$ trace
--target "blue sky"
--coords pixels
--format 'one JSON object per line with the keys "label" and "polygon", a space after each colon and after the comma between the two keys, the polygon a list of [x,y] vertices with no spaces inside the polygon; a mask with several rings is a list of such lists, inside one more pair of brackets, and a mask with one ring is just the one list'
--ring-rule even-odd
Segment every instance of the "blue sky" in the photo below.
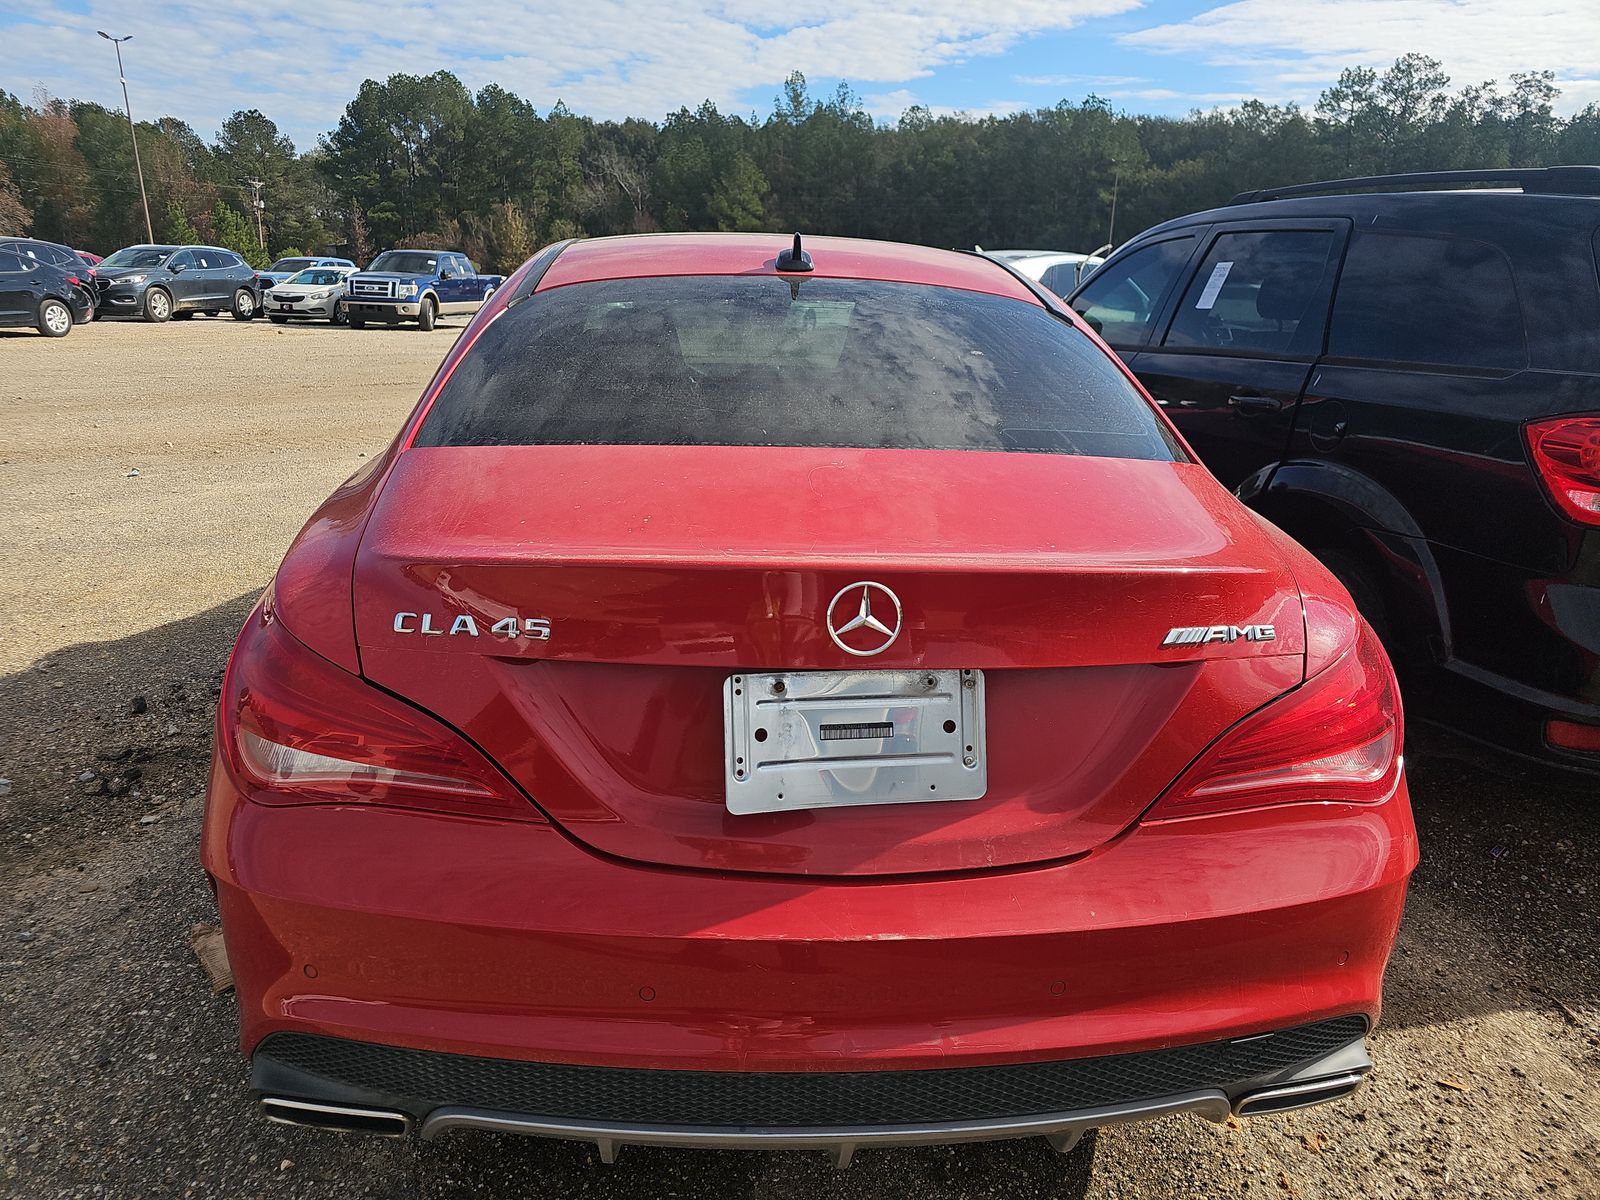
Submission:
{"label": "blue sky", "polygon": [[1093,92],[1130,111],[1169,113],[1234,104],[1245,98],[1311,103],[1347,64],[1385,65],[1409,49],[1432,54],[1459,85],[1541,68],[1556,72],[1568,113],[1600,97],[1600,0],[955,0],[913,0],[890,7],[858,0],[708,0],[645,4],[589,0],[100,0],[0,0],[0,85],[28,100],[36,89],[121,107],[112,49],[94,30],[135,34],[125,50],[135,116],[175,115],[207,138],[235,108],[260,107],[305,150],[333,124],[363,78],[449,68],[473,89],[495,81],[545,110],[558,99],[595,118],[660,117],[709,97],[726,111],[766,113],[788,71],[802,70],[819,94],[845,79],[879,118],[891,121],[912,104],[979,114],[1045,106]]}

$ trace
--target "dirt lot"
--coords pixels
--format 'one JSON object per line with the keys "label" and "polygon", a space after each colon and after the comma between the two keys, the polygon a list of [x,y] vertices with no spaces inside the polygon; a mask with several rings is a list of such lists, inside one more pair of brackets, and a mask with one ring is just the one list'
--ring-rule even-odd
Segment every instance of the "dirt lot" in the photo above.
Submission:
{"label": "dirt lot", "polygon": [[1386,1022],[1373,1041],[1379,1067],[1369,1087],[1337,1106],[1217,1128],[1188,1117],[1101,1132],[1062,1158],[1038,1141],[932,1150],[862,1152],[849,1172],[835,1172],[821,1154],[625,1150],[617,1167],[600,1167],[592,1148],[465,1133],[428,1145],[359,1140],[266,1124],[250,1108],[231,997],[213,998],[186,945],[189,926],[215,914],[195,859],[211,716],[227,646],[293,533],[317,501],[389,438],[458,331],[297,329],[201,319],[163,327],[97,322],[60,341],[0,332],[0,778],[0,1141],[0,1196],[447,1197],[465,1196],[970,1197],[1600,1197],[1600,796],[1413,731],[1411,781],[1425,853],[1389,978]]}

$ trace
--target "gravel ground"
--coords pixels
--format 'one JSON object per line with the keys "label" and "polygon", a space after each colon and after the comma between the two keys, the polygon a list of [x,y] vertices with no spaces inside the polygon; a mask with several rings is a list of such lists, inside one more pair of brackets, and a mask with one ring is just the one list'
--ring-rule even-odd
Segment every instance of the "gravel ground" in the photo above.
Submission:
{"label": "gravel ground", "polygon": [[860,1153],[852,1169],[836,1173],[822,1154],[624,1150],[618,1166],[601,1167],[591,1147],[464,1133],[430,1144],[365,1140],[269,1125],[251,1112],[231,996],[213,997],[186,943],[191,924],[216,918],[196,857],[210,724],[228,644],[296,528],[318,500],[390,437],[458,329],[346,331],[200,319],[167,327],[96,322],[62,341],[0,333],[9,389],[0,392],[0,662],[0,888],[0,1195],[24,1197],[357,1197],[555,1196],[884,1197],[1315,1197],[1600,1196],[1600,811],[1594,787],[1555,779],[1415,729],[1408,750],[1424,854],[1389,977],[1385,1023],[1372,1041],[1378,1067],[1369,1086],[1339,1105],[1217,1127],[1189,1117],[1103,1131],[1060,1157],[1039,1141]]}

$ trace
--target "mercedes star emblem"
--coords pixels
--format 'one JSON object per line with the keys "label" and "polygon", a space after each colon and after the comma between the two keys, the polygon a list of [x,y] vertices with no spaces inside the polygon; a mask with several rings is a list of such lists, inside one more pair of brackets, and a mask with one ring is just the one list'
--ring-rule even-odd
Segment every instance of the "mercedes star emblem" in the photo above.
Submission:
{"label": "mercedes star emblem", "polygon": [[[845,586],[834,596],[827,609],[826,622],[829,634],[834,643],[847,654],[861,657],[874,656],[889,648],[897,640],[902,624],[901,602],[891,589],[875,581],[858,581]],[[876,637],[857,637],[856,641],[869,643],[864,649],[845,643],[844,636],[858,630],[867,630]],[[893,613],[892,624],[887,624],[874,614],[874,607],[886,617],[891,609]],[[839,619],[835,613],[843,604]],[[841,619],[845,613],[853,614],[847,619]]]}

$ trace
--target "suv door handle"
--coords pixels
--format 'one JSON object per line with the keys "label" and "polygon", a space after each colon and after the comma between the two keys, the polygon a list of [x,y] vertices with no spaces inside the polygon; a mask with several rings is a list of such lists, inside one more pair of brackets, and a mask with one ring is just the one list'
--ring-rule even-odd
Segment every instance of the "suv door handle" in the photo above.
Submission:
{"label": "suv door handle", "polygon": [[1268,414],[1282,412],[1286,403],[1279,397],[1242,394],[1235,394],[1228,397],[1228,406],[1239,412]]}

